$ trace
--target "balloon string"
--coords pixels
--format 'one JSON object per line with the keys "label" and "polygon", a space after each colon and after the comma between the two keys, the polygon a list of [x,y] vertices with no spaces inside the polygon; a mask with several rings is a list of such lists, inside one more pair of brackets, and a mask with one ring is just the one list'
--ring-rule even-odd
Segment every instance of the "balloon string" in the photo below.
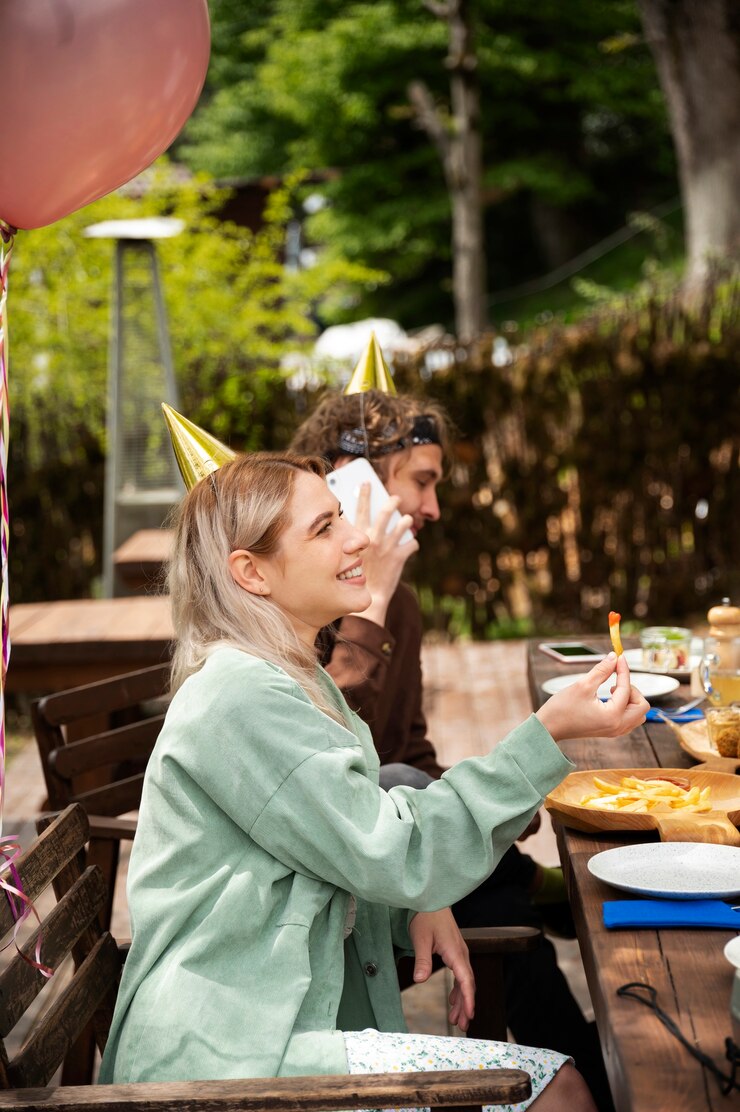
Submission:
{"label": "balloon string", "polygon": [[[8,379],[8,338],[6,316],[8,277],[15,232],[6,222],[0,221],[0,564],[0,617],[2,628],[0,667],[0,833],[2,829],[2,818],[5,790],[5,682],[10,654],[8,610],[9,604],[8,579],[9,519],[7,492],[8,440],[9,436]],[[0,886],[8,899],[15,924],[11,940],[22,957],[45,977],[50,977],[54,972],[41,962],[41,930],[38,934],[35,947],[35,961],[23,954],[18,945],[18,933],[23,922],[32,913],[41,926],[39,917],[32,902],[24,893],[15,862],[20,852],[20,845],[12,838],[0,837],[0,855],[5,861],[5,865],[0,867]],[[7,878],[9,872],[12,883]]]}
{"label": "balloon string", "polygon": [[1,241],[0,246],[0,616],[1,632],[0,655],[0,830],[1,834],[5,789],[5,754],[6,750],[5,707],[5,682],[10,654],[8,568],[9,532],[9,514],[7,494],[7,479],[9,420],[8,395],[8,338],[6,316],[8,277],[14,242],[12,228],[0,220]]}
{"label": "balloon string", "polygon": [[[54,970],[41,962],[42,931],[38,932],[34,949],[34,959],[27,956],[20,948],[18,942],[18,934],[22,925],[29,915],[33,915],[41,928],[41,921],[32,900],[24,893],[21,880],[16,867],[15,862],[21,852],[21,847],[13,837],[5,836],[0,839],[0,855],[5,861],[0,874],[0,887],[4,892],[9,904],[14,921],[14,927],[12,937],[0,950],[4,950],[12,943],[22,959],[34,968],[47,979],[54,975]],[[10,873],[12,883],[7,879],[6,873]]]}

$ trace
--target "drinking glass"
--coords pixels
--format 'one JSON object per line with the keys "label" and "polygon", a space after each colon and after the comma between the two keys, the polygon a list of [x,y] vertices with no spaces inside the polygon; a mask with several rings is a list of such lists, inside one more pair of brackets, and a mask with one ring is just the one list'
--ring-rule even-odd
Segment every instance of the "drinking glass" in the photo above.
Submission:
{"label": "drinking glass", "polygon": [[740,637],[728,638],[718,638],[710,637],[705,640],[703,657],[700,669],[702,685],[712,706],[728,706],[740,702]]}

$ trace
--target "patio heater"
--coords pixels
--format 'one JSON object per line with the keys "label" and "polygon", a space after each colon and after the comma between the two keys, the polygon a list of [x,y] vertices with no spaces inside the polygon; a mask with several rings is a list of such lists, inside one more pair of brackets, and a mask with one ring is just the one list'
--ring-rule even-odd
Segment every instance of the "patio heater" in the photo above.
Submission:
{"label": "patio heater", "polygon": [[180,234],[185,224],[171,217],[105,221],[85,229],[85,236],[115,239],[115,262],[108,371],[107,454],[105,485],[103,555],[103,591],[106,598],[133,593],[116,574],[113,559],[114,551],[138,530],[160,528],[184,491],[161,410],[162,400],[178,409],[178,399],[156,250],[156,240]]}

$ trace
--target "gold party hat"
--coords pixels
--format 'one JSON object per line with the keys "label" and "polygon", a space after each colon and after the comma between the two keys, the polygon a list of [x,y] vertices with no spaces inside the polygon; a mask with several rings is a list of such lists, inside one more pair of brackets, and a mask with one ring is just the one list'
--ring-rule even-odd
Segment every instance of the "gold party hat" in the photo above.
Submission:
{"label": "gold party hat", "polygon": [[344,391],[345,395],[360,393],[373,389],[392,395],[397,393],[390,371],[383,356],[382,351],[374,332],[371,332],[367,347],[365,351],[360,358]]}
{"label": "gold party hat", "polygon": [[199,481],[228,462],[236,458],[236,453],[214,437],[180,414],[166,403],[161,403],[164,415],[172,441],[174,451],[179,468],[187,489],[191,490]]}

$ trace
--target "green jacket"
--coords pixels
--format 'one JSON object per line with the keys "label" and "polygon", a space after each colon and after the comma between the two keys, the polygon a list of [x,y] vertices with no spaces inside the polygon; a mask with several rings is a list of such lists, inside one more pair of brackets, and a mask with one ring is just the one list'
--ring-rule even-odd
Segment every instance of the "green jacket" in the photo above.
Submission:
{"label": "green jacket", "polygon": [[[347,707],[337,688],[322,670],[322,681],[353,727],[348,730],[315,708],[299,686],[277,667],[233,649],[217,649],[175,695],[148,767],[127,885],[133,935],[100,1077],[101,1083],[347,1072],[342,1029],[404,1030],[393,950],[409,950],[408,914],[447,906],[477,887],[541,805],[542,798],[572,767],[536,718],[530,718],[485,758],[463,761],[423,792],[399,787],[386,794],[377,787],[378,760],[368,728]],[[356,922],[345,944],[351,893],[357,900]]]}

